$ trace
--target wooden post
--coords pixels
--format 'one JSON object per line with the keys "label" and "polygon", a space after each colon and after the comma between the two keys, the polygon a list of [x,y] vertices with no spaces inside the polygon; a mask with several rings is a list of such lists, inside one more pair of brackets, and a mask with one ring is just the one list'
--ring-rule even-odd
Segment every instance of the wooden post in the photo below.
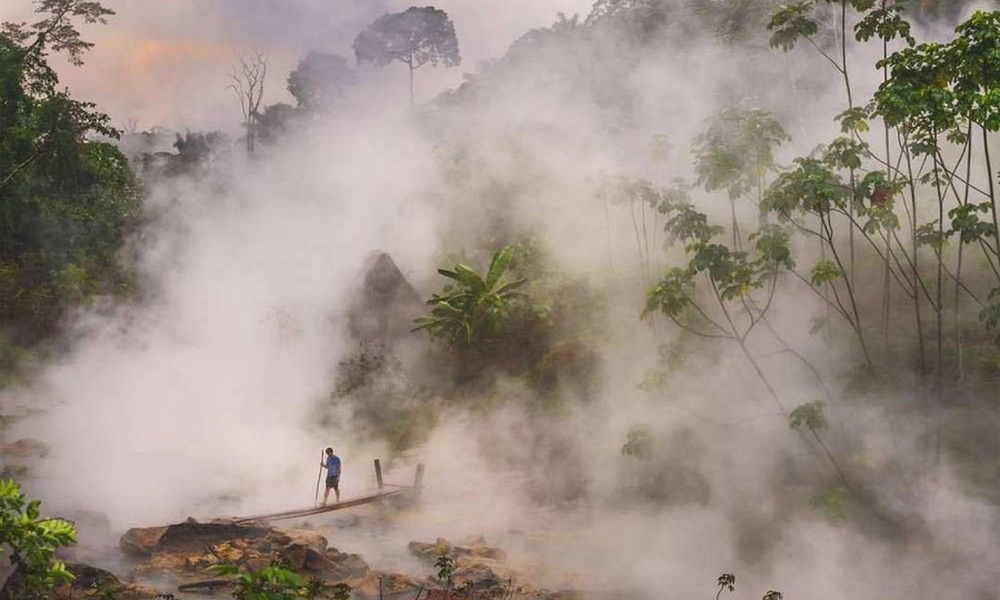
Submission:
{"label": "wooden post", "polygon": [[414,484],[414,488],[419,491],[423,487],[424,470],[424,466],[422,463],[417,465],[416,470]]}
{"label": "wooden post", "polygon": [[383,490],[383,480],[380,459],[374,459],[374,464],[378,488],[380,492]]}

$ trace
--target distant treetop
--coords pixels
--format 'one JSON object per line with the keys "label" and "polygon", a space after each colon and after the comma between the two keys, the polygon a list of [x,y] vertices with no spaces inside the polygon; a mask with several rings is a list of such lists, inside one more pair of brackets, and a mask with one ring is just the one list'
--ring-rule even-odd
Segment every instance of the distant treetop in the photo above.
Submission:
{"label": "distant treetop", "polygon": [[404,12],[385,14],[371,24],[354,39],[353,47],[358,64],[369,63],[382,67],[393,61],[400,61],[408,66],[410,78],[410,103],[413,104],[413,72],[424,65],[452,67],[460,64],[461,58],[454,26],[446,12],[431,6],[411,7]]}
{"label": "distant treetop", "polygon": [[382,67],[395,59],[415,69],[428,63],[434,66],[457,66],[461,61],[454,25],[445,11],[430,6],[420,7],[411,7],[404,12],[384,14],[356,37],[352,46],[359,64],[368,62]]}
{"label": "distant treetop", "polygon": [[310,51],[291,73],[288,78],[288,91],[296,100],[299,108],[315,109],[331,105],[343,97],[347,88],[355,84],[357,80],[357,75],[348,64],[346,59],[338,55],[329,53]]}

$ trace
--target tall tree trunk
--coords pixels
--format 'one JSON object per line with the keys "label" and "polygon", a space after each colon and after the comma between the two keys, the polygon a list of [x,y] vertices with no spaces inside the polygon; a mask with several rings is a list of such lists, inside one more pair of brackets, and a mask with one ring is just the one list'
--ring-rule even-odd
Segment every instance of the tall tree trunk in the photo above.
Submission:
{"label": "tall tree trunk", "polygon": [[[964,360],[963,351],[960,295],[961,289],[961,280],[963,264],[964,241],[960,232],[958,240],[959,245],[955,278],[955,300],[954,313],[958,378],[958,384],[964,383]],[[963,205],[968,205],[971,188],[971,172],[973,148],[972,125],[971,120],[968,125],[967,138],[965,186],[964,195],[961,201]]]}
{"label": "tall tree trunk", "polygon": [[413,52],[412,48],[405,63],[408,67],[409,77],[409,106],[412,108],[414,104],[414,72],[415,70],[413,62]]}
{"label": "tall tree trunk", "polygon": [[612,241],[610,219],[610,212],[607,198],[603,193],[603,204],[605,220],[607,249],[609,265],[609,269],[613,279],[618,280],[617,276],[615,272],[613,256]]}
{"label": "tall tree trunk", "polygon": [[644,286],[648,285],[645,274],[645,263],[643,247],[643,240],[638,221],[634,213],[635,203],[634,201],[630,201],[628,208],[631,220],[633,225],[633,229],[639,261],[639,276]]}
{"label": "tall tree trunk", "polygon": [[649,233],[647,225],[645,206],[645,201],[640,202],[641,218],[642,232],[643,236],[644,252],[643,266],[644,272],[644,278],[648,286],[652,279],[652,272],[650,266],[650,248]]}
{"label": "tall tree trunk", "polygon": [[[849,109],[854,109],[852,88],[849,75],[847,56],[847,12],[849,0],[841,0],[841,20],[840,24],[841,48],[841,71],[844,81]],[[849,230],[849,264],[850,272],[847,276],[853,287],[855,283],[855,233],[852,226]],[[850,182],[851,196],[849,209],[853,221],[856,208],[856,178],[855,171],[852,167],[850,171]]]}
{"label": "tall tree trunk", "polygon": [[926,352],[924,343],[922,314],[920,298],[919,280],[920,276],[919,269],[919,249],[917,239],[917,207],[916,192],[913,180],[912,158],[904,138],[902,150],[906,161],[908,173],[908,184],[910,193],[911,209],[911,220],[910,224],[911,232],[912,270],[914,278],[913,283],[914,287],[913,294],[918,340],[920,373],[926,373]]}
{"label": "tall tree trunk", "polygon": [[989,145],[989,140],[988,131],[984,125],[981,125],[987,174],[987,178],[989,183],[989,193],[991,204],[991,209],[994,227],[994,239],[995,243],[994,247],[1000,259],[1000,221],[998,221],[998,213],[991,156]]}
{"label": "tall tree trunk", "polygon": [[[854,226],[849,226],[849,264],[850,272],[848,276],[852,286],[856,286],[855,274],[856,270],[855,265],[856,261],[855,254],[855,235]],[[849,207],[851,221],[854,221],[856,213],[856,196],[857,192],[856,177],[853,167],[850,171],[850,180],[851,197]]]}
{"label": "tall tree trunk", "polygon": [[935,186],[937,190],[939,210],[938,229],[937,264],[936,298],[937,354],[937,393],[939,402],[943,397],[943,278],[943,253],[944,231],[944,199],[940,186],[938,161],[935,155],[934,162],[934,168]]}
{"label": "tall tree trunk", "polygon": [[846,89],[849,108],[853,108],[853,100],[852,89],[848,70],[847,51],[847,11],[849,0],[841,0],[841,67]]}
{"label": "tall tree trunk", "polygon": [[733,240],[734,250],[741,251],[741,237],[739,229],[735,205],[735,199],[730,198],[731,208],[731,216],[733,232]]}
{"label": "tall tree trunk", "polygon": [[[938,239],[935,247],[937,262],[936,285],[936,300],[934,308],[936,315],[936,366],[935,387],[936,403],[934,451],[934,464],[939,466],[941,455],[943,392],[943,249],[944,198],[941,186],[940,173],[941,166],[936,152],[933,157],[933,178],[939,210],[938,219]],[[937,139],[936,131],[933,138]]]}
{"label": "tall tree trunk", "polygon": [[956,352],[958,376],[959,385],[964,382],[964,367],[963,356],[962,327],[959,297],[960,299],[961,277],[962,273],[964,244],[960,239],[959,243],[955,285],[954,314],[956,342]]}
{"label": "tall tree trunk", "polygon": [[[886,235],[886,246],[883,283],[883,310],[882,314],[883,360],[887,360],[889,353],[889,332],[891,317],[891,266],[890,262],[891,246],[890,236]],[[892,182],[896,179],[891,169],[892,161],[889,125],[883,120],[884,131],[886,175],[887,181]],[[888,40],[883,37],[883,60],[888,59]],[[888,81],[888,66],[883,64],[883,83]]]}
{"label": "tall tree trunk", "polygon": [[[853,318],[852,326],[858,339],[868,370],[874,373],[874,365],[868,350],[860,314],[855,294],[855,288],[852,284],[849,275],[843,278],[850,305],[851,314]],[[826,241],[837,266],[842,272],[846,269],[834,243],[834,233],[831,214],[827,213],[826,218],[821,214],[820,219],[826,235]]]}
{"label": "tall tree trunk", "polygon": [[[788,413],[781,402],[776,391],[767,378],[761,366],[750,352],[743,341],[736,337],[736,341],[743,355],[750,364],[767,390],[772,400],[784,416],[788,418]],[[853,495],[855,493],[845,473],[832,453],[815,430],[810,429],[811,434],[825,455],[836,474],[847,491]]]}
{"label": "tall tree trunk", "polygon": [[891,269],[889,256],[892,250],[889,236],[887,235],[885,239],[886,244],[883,279],[882,325],[882,349],[883,361],[888,360],[890,351],[889,334],[891,315]]}

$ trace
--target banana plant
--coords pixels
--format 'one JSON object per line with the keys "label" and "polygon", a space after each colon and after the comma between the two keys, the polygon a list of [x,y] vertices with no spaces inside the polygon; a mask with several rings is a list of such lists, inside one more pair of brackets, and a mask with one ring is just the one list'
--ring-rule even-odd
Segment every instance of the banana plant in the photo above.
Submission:
{"label": "banana plant", "polygon": [[417,318],[415,331],[426,330],[434,339],[444,339],[453,347],[471,347],[496,341],[503,333],[505,326],[509,321],[516,303],[525,295],[517,290],[527,283],[527,279],[504,280],[511,266],[514,255],[514,247],[508,246],[493,254],[487,273],[483,277],[468,265],[458,264],[452,269],[438,269],[439,274],[451,280],[439,293],[435,293],[427,303],[431,307],[430,314]]}

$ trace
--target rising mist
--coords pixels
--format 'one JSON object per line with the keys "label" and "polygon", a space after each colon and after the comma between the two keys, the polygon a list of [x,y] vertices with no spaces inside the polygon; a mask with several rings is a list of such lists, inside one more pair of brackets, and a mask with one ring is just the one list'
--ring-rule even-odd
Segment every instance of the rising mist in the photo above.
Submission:
{"label": "rising mist", "polygon": [[[787,598],[990,598],[1000,541],[996,503],[963,477],[963,454],[928,450],[934,415],[922,409],[926,381],[910,366],[890,372],[894,384],[857,391],[862,358],[846,328],[815,332],[826,308],[808,286],[780,280],[768,323],[803,358],[798,361],[766,334],[748,339],[784,409],[823,399],[830,424],[826,440],[856,488],[856,498],[823,495],[841,484],[820,448],[794,431],[737,348],[691,335],[662,316],[641,317],[647,291],[667,268],[684,262],[683,244],[666,245],[665,214],[611,200],[598,191],[620,176],[662,185],[697,180],[690,147],[720,109],[766,109],[791,138],[776,150],[776,163],[786,166],[839,134],[833,117],[845,108],[842,83],[803,46],[786,53],[768,47],[767,8],[744,2],[731,23],[705,14],[717,2],[669,2],[664,24],[613,17],[614,8],[636,3],[548,1],[527,4],[439,2],[453,19],[465,61],[459,68],[417,71],[417,105],[408,106],[404,66],[358,67],[359,80],[334,109],[296,121],[252,157],[242,152],[239,107],[226,86],[228,65],[241,53],[262,49],[270,59],[266,103],[289,102],[284,79],[310,49],[349,55],[353,36],[381,13],[406,9],[396,2],[333,2],[296,2],[279,11],[267,3],[152,6],[118,3],[110,25],[84,30],[98,44],[85,68],[64,70],[71,89],[107,110],[115,121],[184,130],[221,129],[229,137],[206,172],[144,176],[144,221],[122,252],[143,290],[134,300],[80,308],[65,318],[59,347],[25,384],[3,390],[4,413],[25,414],[3,436],[41,440],[49,449],[26,484],[54,513],[107,515],[111,529],[276,510],[311,503],[318,451],[331,444],[344,459],[345,490],[372,489],[371,459],[382,456],[390,480],[408,481],[417,462],[428,465],[422,506],[378,534],[331,542],[372,559],[400,541],[483,534],[542,586],[646,597],[708,597],[720,572],[739,575],[739,595],[779,588]],[[507,244],[525,244],[535,262],[527,290],[551,304],[553,356],[567,357],[542,384],[513,359],[475,368],[470,381],[447,350],[424,333],[406,333],[364,383],[343,388],[344,377],[366,351],[348,330],[372,251],[386,252],[423,301],[444,285],[436,270],[464,261],[483,271],[492,252]],[[856,44],[849,51],[855,96],[867,100],[882,81],[880,46]],[[954,438],[982,436],[962,410],[995,423],[986,385],[971,404],[947,408]],[[714,221],[728,227],[731,207],[725,194],[692,186],[690,201]],[[922,16],[913,27],[918,39],[949,39],[959,15]],[[880,314],[879,278],[858,285],[862,313]],[[760,220],[758,205],[742,201],[732,210],[747,232]],[[806,266],[821,258],[815,245],[793,240],[796,261]],[[877,261],[873,253],[859,252],[858,263]],[[891,335],[905,345],[906,324]]]}

